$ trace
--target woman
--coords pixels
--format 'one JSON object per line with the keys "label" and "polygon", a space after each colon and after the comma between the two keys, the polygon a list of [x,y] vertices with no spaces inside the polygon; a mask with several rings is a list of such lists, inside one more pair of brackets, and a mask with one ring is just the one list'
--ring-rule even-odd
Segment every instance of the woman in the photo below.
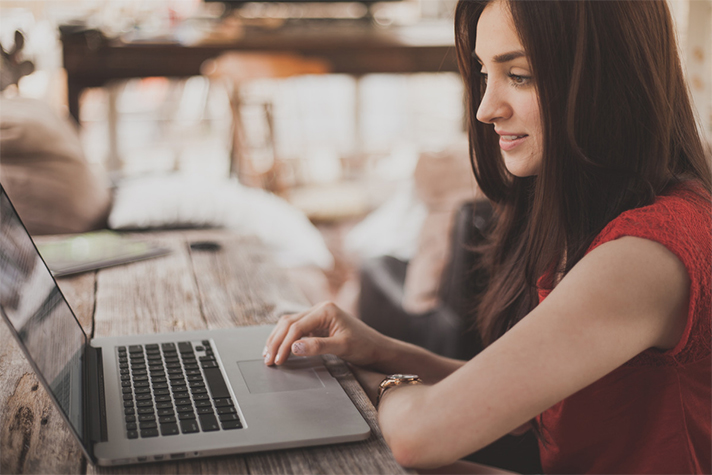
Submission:
{"label": "woman", "polygon": [[[496,205],[499,217],[487,263],[492,280],[478,307],[478,322],[487,348],[469,362],[447,359],[381,335],[327,302],[299,315],[283,317],[266,343],[265,363],[282,364],[288,356],[332,353],[373,372],[359,371],[359,378],[371,394],[385,378],[379,404],[379,425],[399,464],[424,468],[447,465],[512,431],[533,428],[539,437],[544,472],[587,473],[711,473],[710,293],[712,268],[711,175],[696,127],[676,48],[670,13],[664,0],[648,2],[460,0],[455,19],[458,58],[468,94],[473,167],[479,186]],[[418,374],[424,385],[410,379],[384,377],[393,372]]]}

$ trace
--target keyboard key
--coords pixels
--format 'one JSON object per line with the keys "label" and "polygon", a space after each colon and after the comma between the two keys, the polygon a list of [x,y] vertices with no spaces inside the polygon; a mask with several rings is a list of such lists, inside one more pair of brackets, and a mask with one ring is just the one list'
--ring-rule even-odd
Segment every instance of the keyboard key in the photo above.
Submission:
{"label": "keyboard key", "polygon": [[169,395],[170,393],[171,392],[167,389],[156,389],[154,392],[155,395]]}
{"label": "keyboard key", "polygon": [[175,344],[173,343],[164,343],[162,345],[161,343],[161,347],[165,353],[166,350],[175,350]]}
{"label": "keyboard key", "polygon": [[213,408],[209,406],[210,407],[201,407],[197,408],[197,412],[199,415],[208,414],[214,414],[213,409]]}
{"label": "keyboard key", "polygon": [[211,404],[209,400],[207,399],[203,400],[199,400],[195,402],[195,407],[199,408],[202,407],[211,407]]}
{"label": "keyboard key", "polygon": [[135,411],[133,407],[128,407],[130,408],[125,408],[124,413],[124,414],[128,416],[130,415],[134,415],[135,413]]}
{"label": "keyboard key", "polygon": [[129,354],[130,353],[143,353],[143,347],[139,345],[132,345],[128,347]]}
{"label": "keyboard key", "polygon": [[156,396],[155,399],[156,402],[163,402],[170,401],[172,400],[170,396],[168,395],[159,395],[161,396]]}
{"label": "keyboard key", "polygon": [[132,389],[129,384],[129,386],[122,387],[122,393],[125,394],[130,394],[132,393]]}
{"label": "keyboard key", "polygon": [[150,400],[140,400],[142,401],[138,401],[136,404],[137,407],[142,408],[153,407],[153,402]]}
{"label": "keyboard key", "polygon": [[221,372],[219,368],[205,368],[204,371],[206,380],[210,389],[210,393],[213,399],[228,398],[230,397],[226,384]]}
{"label": "keyboard key", "polygon": [[221,422],[239,420],[237,414],[231,413],[227,414],[220,414],[218,417]]}
{"label": "keyboard key", "polygon": [[126,424],[127,428],[127,430],[136,430],[137,428],[137,424],[134,422],[130,423],[128,423]]}
{"label": "keyboard key", "polygon": [[148,429],[144,430],[141,430],[141,437],[147,438],[150,437],[157,437],[159,434],[157,429]]}
{"label": "keyboard key", "polygon": [[233,406],[233,404],[232,400],[227,398],[222,398],[224,399],[216,399],[213,401],[216,407],[229,406]]}
{"label": "keyboard key", "polygon": [[174,435],[179,434],[178,424],[174,423],[168,423],[166,424],[161,424],[160,427],[161,431],[161,435],[166,436]]}
{"label": "keyboard key", "polygon": [[155,421],[155,415],[153,414],[142,414],[144,415],[139,415],[139,422],[148,422]]}
{"label": "keyboard key", "polygon": [[157,425],[155,421],[145,421],[139,423],[139,428],[142,429],[148,429],[157,428]]}
{"label": "keyboard key", "polygon": [[159,417],[163,416],[167,416],[174,415],[174,411],[173,408],[170,408],[166,409],[159,409],[157,410],[157,414]]}
{"label": "keyboard key", "polygon": [[189,405],[191,404],[191,400],[188,398],[183,398],[181,399],[176,399],[175,402],[176,406],[180,406]]}
{"label": "keyboard key", "polygon": [[199,432],[199,428],[196,420],[193,419],[180,420],[180,425],[182,433],[186,434],[187,433],[194,433]]}
{"label": "keyboard key", "polygon": [[151,400],[152,397],[151,394],[139,394],[136,398],[137,402],[139,400]]}
{"label": "keyboard key", "polygon": [[138,432],[134,430],[129,430],[131,431],[127,431],[127,437],[130,439],[134,439],[138,438]]}
{"label": "keyboard key", "polygon": [[217,420],[213,414],[199,415],[200,426],[204,432],[215,431],[219,430],[220,428]]}
{"label": "keyboard key", "polygon": [[178,415],[178,419],[180,420],[195,419],[196,417],[194,413],[192,412],[186,412],[184,413],[179,413]]}
{"label": "keyboard key", "polygon": [[124,408],[133,408],[133,400],[131,399],[124,401]]}
{"label": "keyboard key", "polygon": [[163,402],[159,402],[156,404],[156,408],[159,409],[166,409],[171,408],[173,407],[173,403],[170,401],[167,401]]}
{"label": "keyboard key", "polygon": [[207,389],[204,387],[198,387],[194,388],[191,388],[191,392],[194,396],[194,398],[196,394],[205,394],[207,393]]}
{"label": "keyboard key", "polygon": [[131,401],[133,400],[133,396],[132,393],[128,392],[128,393],[123,394],[123,400],[126,401]]}
{"label": "keyboard key", "polygon": [[208,400],[209,398],[208,394],[195,394],[194,392],[193,399],[195,401],[197,401]]}
{"label": "keyboard key", "polygon": [[176,422],[176,419],[174,415],[170,415],[172,416],[167,416],[159,417],[159,423],[163,424],[167,423]]}
{"label": "keyboard key", "polygon": [[129,415],[125,416],[125,421],[128,423],[135,422],[136,420],[136,419],[135,415]]}
{"label": "keyboard key", "polygon": [[221,407],[217,408],[218,415],[219,414],[236,413],[236,409],[234,407],[230,406],[223,406],[225,407]]}
{"label": "keyboard key", "polygon": [[238,420],[234,420],[236,421],[230,421],[222,422],[222,427],[224,430],[237,429],[242,428],[242,423]]}
{"label": "keyboard key", "polygon": [[192,412],[193,410],[192,406],[190,405],[186,406],[179,406],[178,405],[177,412],[181,413],[186,412]]}
{"label": "keyboard key", "polygon": [[143,407],[138,409],[137,412],[140,415],[154,414],[155,412],[154,408],[152,406],[150,407]]}

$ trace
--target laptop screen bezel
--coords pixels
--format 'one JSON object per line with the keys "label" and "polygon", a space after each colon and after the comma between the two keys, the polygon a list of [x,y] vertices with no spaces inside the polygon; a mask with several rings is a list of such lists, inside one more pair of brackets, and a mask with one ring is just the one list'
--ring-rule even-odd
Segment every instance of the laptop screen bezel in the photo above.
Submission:
{"label": "laptop screen bezel", "polygon": [[0,182],[0,194],[5,196],[19,222],[30,240],[36,253],[60,294],[80,330],[84,340],[80,361],[82,378],[81,405],[83,414],[82,423],[86,441],[77,431],[62,408],[49,383],[45,378],[2,306],[0,306],[0,312],[11,333],[20,347],[38,379],[73,435],[78,442],[87,458],[95,464],[96,460],[93,453],[93,447],[88,437],[87,416],[86,384],[88,380],[86,372],[86,355],[90,342],[87,335],[55,279],[41,255],[36,245],[5,189]]}

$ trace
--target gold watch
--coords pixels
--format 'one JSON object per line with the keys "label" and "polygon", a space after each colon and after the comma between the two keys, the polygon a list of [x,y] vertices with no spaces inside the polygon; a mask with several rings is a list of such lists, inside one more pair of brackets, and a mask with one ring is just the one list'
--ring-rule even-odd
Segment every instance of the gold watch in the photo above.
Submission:
{"label": "gold watch", "polygon": [[376,407],[378,407],[384,394],[390,389],[402,385],[407,385],[422,384],[423,382],[419,376],[411,374],[394,374],[386,377],[379,385],[379,390],[376,403]]}

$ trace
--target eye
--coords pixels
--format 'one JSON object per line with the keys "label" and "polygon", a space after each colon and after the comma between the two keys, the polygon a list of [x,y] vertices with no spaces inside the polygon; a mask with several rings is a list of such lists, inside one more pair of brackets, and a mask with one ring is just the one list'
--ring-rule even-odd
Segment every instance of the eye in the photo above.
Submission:
{"label": "eye", "polygon": [[514,85],[518,87],[519,86],[523,86],[529,83],[532,77],[528,76],[512,74],[509,74],[509,77]]}

